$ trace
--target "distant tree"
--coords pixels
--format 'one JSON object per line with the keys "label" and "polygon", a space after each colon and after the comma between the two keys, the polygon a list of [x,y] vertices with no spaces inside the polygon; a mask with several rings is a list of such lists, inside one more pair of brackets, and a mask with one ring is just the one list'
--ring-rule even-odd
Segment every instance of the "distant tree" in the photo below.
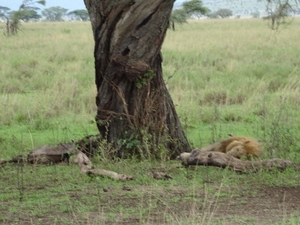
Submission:
{"label": "distant tree", "polygon": [[221,17],[216,13],[218,12],[212,12],[208,14],[208,17],[211,19],[216,19]]}
{"label": "distant tree", "polygon": [[[270,21],[270,28],[274,30],[277,29],[278,29],[279,25],[287,22],[287,20],[286,20],[290,14],[296,14],[296,10],[298,9],[300,1],[298,0],[290,0],[292,1],[287,0],[283,1],[279,0],[270,1],[272,0],[267,0],[267,8],[268,16],[263,18],[265,19],[269,19]],[[293,2],[294,4],[290,3]]]}
{"label": "distant tree", "polygon": [[22,20],[26,21],[29,17],[33,18],[37,18],[38,16],[35,10],[36,10],[40,9],[34,6],[37,4],[45,5],[47,1],[43,0],[23,0],[22,4],[20,6],[18,11],[8,12],[9,8],[1,6],[0,11],[0,17],[5,17],[7,21],[6,26],[5,35],[12,35],[17,34],[20,24],[20,20]]}
{"label": "distant tree", "polygon": [[180,23],[178,24],[186,23],[187,21],[187,14],[184,9],[176,9],[174,10],[173,10],[172,14],[171,14],[169,27],[173,29],[174,31],[175,29],[175,23]]}
{"label": "distant tree", "polygon": [[32,9],[30,10],[24,10],[24,11],[20,17],[20,19],[24,21],[25,22],[27,22],[32,19],[40,19],[41,17],[42,16],[38,14],[37,11],[36,11]]}
{"label": "distant tree", "polygon": [[10,8],[2,6],[0,6],[0,19],[5,19],[7,21],[6,26],[6,31],[5,29],[4,34],[7,34],[9,31],[9,26],[10,28],[9,21],[9,12]]}
{"label": "distant tree", "polygon": [[89,19],[89,15],[87,10],[76,10],[69,12],[68,15],[73,15],[76,19],[77,20],[88,21]]}
{"label": "distant tree", "polygon": [[255,11],[251,13],[251,16],[254,18],[259,18],[260,16],[260,15],[259,11]]}
{"label": "distant tree", "polygon": [[232,11],[229,9],[219,9],[218,11],[210,13],[209,15],[208,13],[208,17],[212,19],[219,18],[225,18],[229,17],[233,15]]}
{"label": "distant tree", "polygon": [[233,15],[232,10],[228,9],[220,9],[215,13],[222,18],[227,18]]}
{"label": "distant tree", "polygon": [[202,15],[206,15],[210,10],[202,5],[203,4],[201,0],[191,0],[183,3],[182,6],[187,15],[188,18],[190,18],[194,16],[199,17]]}
{"label": "distant tree", "polygon": [[10,8],[2,6],[0,6],[0,18],[6,18],[4,19],[8,18],[9,13],[10,9]]}
{"label": "distant tree", "polygon": [[46,17],[46,20],[53,21],[61,21],[63,20],[63,16],[65,15],[68,10],[59,6],[54,6],[56,7],[51,7],[43,10],[42,13],[42,15]]}
{"label": "distant tree", "polygon": [[20,21],[24,11],[23,10],[19,10],[17,11],[11,11],[9,14],[9,18],[7,19],[6,28],[6,34],[7,36],[12,35],[18,34],[17,33],[20,28]]}
{"label": "distant tree", "polygon": [[206,15],[210,10],[202,5],[202,1],[200,0],[192,0],[185,2],[182,4],[182,8],[173,10],[172,14],[171,14],[169,27],[173,29],[174,31],[175,27],[175,23],[183,23],[187,22],[187,19],[192,17],[195,16],[199,17],[202,15]]}

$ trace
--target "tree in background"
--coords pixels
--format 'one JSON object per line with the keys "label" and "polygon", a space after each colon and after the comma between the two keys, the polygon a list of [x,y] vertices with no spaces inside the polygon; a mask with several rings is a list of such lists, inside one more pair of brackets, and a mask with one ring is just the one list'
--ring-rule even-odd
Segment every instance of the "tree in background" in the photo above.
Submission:
{"label": "tree in background", "polygon": [[8,18],[9,14],[10,8],[2,6],[0,6],[0,18],[6,18],[4,19]]}
{"label": "tree in background", "polygon": [[7,21],[6,26],[5,35],[12,35],[17,34],[20,24],[20,20],[24,20],[26,21],[29,17],[33,18],[33,17],[37,18],[38,16],[36,12],[39,8],[34,6],[36,5],[34,4],[39,4],[43,5],[47,4],[45,0],[37,0],[39,1],[31,0],[24,0],[20,6],[18,11],[8,12],[9,8],[1,6],[0,16],[5,17]]}
{"label": "tree in background", "polygon": [[199,18],[201,15],[205,15],[210,12],[210,10],[202,5],[203,4],[201,0],[192,0],[184,2],[183,1],[182,8],[173,10],[173,11],[170,18],[170,26],[174,31],[175,29],[175,23],[186,23],[188,18],[197,17]]}
{"label": "tree in background", "polygon": [[228,9],[219,9],[219,10],[208,15],[209,18],[227,18],[233,15],[233,14],[232,10]]}
{"label": "tree in background", "polygon": [[206,7],[204,7],[202,1],[200,0],[191,0],[182,3],[182,6],[186,13],[188,18],[192,18],[194,16],[198,17],[198,18],[202,16],[203,15],[205,15],[211,11]]}
{"label": "tree in background", "polygon": [[0,6],[0,19],[5,19],[7,21],[6,24],[6,28],[4,32],[5,35],[9,35],[10,33],[10,25],[9,14],[10,8],[2,6]]}
{"label": "tree in background", "polygon": [[63,16],[65,15],[68,10],[59,6],[54,6],[56,7],[51,7],[43,10],[42,13],[43,16],[45,16],[46,20],[51,21],[61,21],[63,20]]}
{"label": "tree in background", "polygon": [[175,158],[180,152],[192,150],[183,130],[173,102],[165,84],[162,73],[162,61],[161,48],[168,28],[174,0],[142,0],[136,1],[120,0],[116,1],[106,0],[84,0],[86,6],[90,16],[95,44],[94,52],[95,62],[95,80],[97,88],[97,95],[96,100],[97,110],[96,121],[101,137],[113,146],[112,155],[123,158],[132,155],[142,158],[158,157]]}
{"label": "tree in background", "polygon": [[287,0],[283,1],[279,0],[267,0],[267,8],[268,16],[263,18],[265,19],[269,19],[270,23],[270,27],[273,31],[274,30],[278,29],[279,25],[282,24],[287,23],[287,18],[288,18],[290,14],[295,14],[296,9],[299,9],[299,5],[298,5],[300,1],[296,0],[290,0],[292,1]]}
{"label": "tree in background", "polygon": [[24,21],[25,22],[27,22],[33,19],[40,19],[41,17],[42,16],[38,14],[37,11],[36,11],[32,9],[30,10],[25,10],[21,16],[20,19]]}
{"label": "tree in background", "polygon": [[88,21],[89,19],[89,15],[87,10],[75,10],[70,12],[66,15],[73,16],[74,16],[76,20]]}
{"label": "tree in background", "polygon": [[254,11],[256,12],[252,12],[251,15],[253,18],[259,18],[260,16],[260,12],[258,11]]}
{"label": "tree in background", "polygon": [[188,18],[186,13],[184,9],[174,9],[172,13],[170,19],[170,28],[172,28],[172,30],[175,30],[175,23],[180,23],[178,24],[186,23]]}

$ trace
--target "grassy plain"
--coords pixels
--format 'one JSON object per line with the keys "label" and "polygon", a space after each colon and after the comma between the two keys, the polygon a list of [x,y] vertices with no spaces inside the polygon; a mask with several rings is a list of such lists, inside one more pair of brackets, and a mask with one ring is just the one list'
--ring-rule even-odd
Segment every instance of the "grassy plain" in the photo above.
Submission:
{"label": "grassy plain", "polygon": [[[175,162],[137,162],[133,160],[115,162],[105,161],[95,161],[96,166],[135,176],[136,180],[125,183],[112,181],[107,178],[89,178],[80,175],[77,167],[73,165],[43,166],[7,166],[0,169],[0,224],[299,224],[300,186],[299,172],[292,169],[281,172],[271,172],[261,171],[255,174],[235,174],[231,171],[214,168],[198,168],[188,171]],[[300,162],[300,142],[299,138],[300,118],[299,110],[300,102],[300,44],[299,40],[300,20],[296,19],[292,24],[276,32],[269,30],[265,21],[258,19],[242,20],[208,20],[194,21],[176,27],[176,32],[169,30],[162,50],[164,77],[189,140],[194,147],[200,147],[225,137],[229,134],[253,136],[262,142],[266,150],[265,158],[280,157]],[[0,36],[0,109],[1,113],[0,128],[0,158],[7,158],[26,153],[37,146],[75,140],[97,132],[94,121],[95,103],[93,40],[90,24],[83,22],[68,23],[33,23],[23,24],[18,35],[11,37]],[[150,171],[154,169],[170,173],[174,179],[166,181],[152,180]]]}

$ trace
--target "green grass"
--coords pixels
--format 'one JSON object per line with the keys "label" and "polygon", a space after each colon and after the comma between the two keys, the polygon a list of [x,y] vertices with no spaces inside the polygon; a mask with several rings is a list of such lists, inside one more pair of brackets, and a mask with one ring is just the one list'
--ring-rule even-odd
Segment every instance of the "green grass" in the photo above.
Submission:
{"label": "green grass", "polygon": [[[299,149],[298,139],[299,119],[298,113],[299,105],[299,68],[297,64],[299,57],[297,38],[295,32],[298,28],[299,20],[295,20],[291,25],[277,32],[270,31],[263,20],[251,19],[247,20],[219,20],[215,21],[205,20],[192,22],[187,25],[179,26],[175,32],[169,31],[163,48],[164,62],[164,75],[182,121],[187,131],[189,140],[193,143],[195,147],[201,146],[221,137],[226,137],[228,133],[254,136],[266,144],[266,148],[269,153],[274,147],[269,145],[274,139],[271,133],[275,125],[277,135],[291,137],[296,141],[288,146],[295,151]],[[280,142],[285,142],[284,137],[280,137]]]}
{"label": "green grass", "polygon": [[[130,160],[125,160],[120,162],[98,162],[96,166],[135,176],[137,180],[125,182],[113,181],[108,178],[97,177],[92,179],[80,174],[76,165],[59,165],[47,167],[30,165],[20,166],[7,166],[1,169],[1,180],[0,211],[3,216],[0,220],[5,224],[10,224],[16,216],[20,223],[30,219],[36,224],[39,218],[46,224],[60,223],[71,224],[97,224],[110,223],[115,224],[119,221],[122,225],[126,221],[136,222],[140,224],[156,224],[160,223],[173,224],[199,224],[199,218],[205,224],[218,224],[219,219],[223,220],[223,224],[231,224],[225,217],[213,216],[213,212],[224,205],[235,207],[248,206],[247,198],[258,198],[264,194],[258,189],[262,186],[295,186],[300,185],[298,180],[293,179],[298,172],[291,170],[269,173],[263,171],[253,174],[237,174],[232,171],[208,167],[199,167],[189,171],[184,168],[178,168],[179,164],[174,162],[138,162]],[[174,179],[166,181],[152,179],[149,171],[155,168],[169,173]],[[235,215],[234,219],[244,221],[249,218],[241,218]],[[278,193],[279,197],[284,193]]]}
{"label": "green grass", "polygon": [[[286,211],[284,203],[289,204],[286,191],[279,191],[285,187],[300,187],[299,171],[292,168],[282,171],[260,171],[254,174],[237,174],[225,169],[202,167],[186,170],[178,162],[125,160],[119,161],[100,160],[96,158],[93,163],[98,167],[134,176],[136,180],[124,183],[100,177],[91,179],[80,174],[76,165],[37,166],[33,165],[11,165],[0,168],[0,224],[190,224],[261,224],[260,218],[253,214],[237,214],[235,210],[245,209],[248,205],[259,212],[266,210],[264,224],[300,224],[298,211]],[[266,21],[253,19],[245,20],[209,20],[193,21],[177,27],[175,32],[169,30],[162,49],[164,77],[187,135],[193,147],[201,147],[225,137],[229,134],[253,136],[263,143],[266,150],[265,158],[280,157],[300,162],[299,124],[300,120],[299,108],[300,104],[299,60],[300,56],[298,39],[300,20],[296,19],[292,24],[278,32],[269,31]],[[17,36],[7,37],[0,35],[0,112],[0,158],[8,158],[29,152],[33,148],[46,144],[55,144],[79,139],[87,135],[98,133],[94,121],[95,111],[95,99],[93,41],[90,23],[84,22],[65,23],[30,23],[22,25],[22,30]],[[172,176],[173,180],[153,180],[150,170],[164,171]],[[268,205],[267,191],[270,187],[279,189],[273,193],[280,201]],[[280,210],[276,211],[269,205],[280,205]],[[5,25],[0,23],[0,30]]]}

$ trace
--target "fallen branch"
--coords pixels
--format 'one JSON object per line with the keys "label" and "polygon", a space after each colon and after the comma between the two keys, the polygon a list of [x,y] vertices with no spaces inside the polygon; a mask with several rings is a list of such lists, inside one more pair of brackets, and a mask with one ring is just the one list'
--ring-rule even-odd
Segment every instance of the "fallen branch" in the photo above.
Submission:
{"label": "fallen branch", "polygon": [[109,177],[115,180],[120,180],[124,181],[131,180],[135,179],[131,176],[128,176],[123,174],[119,174],[115,172],[107,170],[101,169],[93,169],[89,170],[85,173],[91,176],[92,175],[97,176],[97,175],[105,177]]}
{"label": "fallen branch", "polygon": [[[292,165],[297,165],[293,162],[288,160],[280,159],[274,159],[255,161],[244,161],[231,156],[227,154],[221,152],[217,152],[201,151],[199,149],[194,149],[191,153],[183,152],[180,156],[176,157],[181,160],[183,165],[187,166],[191,165],[195,165],[214,166],[224,168],[228,167],[234,171],[239,172],[256,172],[261,169],[273,170],[275,169],[279,170],[283,170]],[[299,164],[298,167],[299,169]]]}
{"label": "fallen branch", "polygon": [[94,168],[92,163],[87,156],[83,153],[79,151],[78,150],[75,160],[74,158],[74,162],[78,164],[79,167],[82,174],[86,174],[90,176],[98,176],[109,177],[115,180],[120,180],[124,181],[128,180],[132,180],[135,179],[131,176],[128,176],[123,174],[119,174],[115,172],[107,170]]}

